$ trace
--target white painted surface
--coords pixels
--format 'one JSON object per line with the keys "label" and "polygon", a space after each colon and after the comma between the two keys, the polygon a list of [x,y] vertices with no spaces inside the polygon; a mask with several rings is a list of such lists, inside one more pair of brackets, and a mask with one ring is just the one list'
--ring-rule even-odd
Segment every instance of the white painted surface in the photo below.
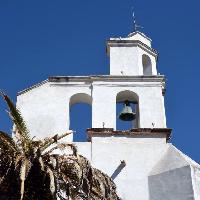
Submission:
{"label": "white painted surface", "polygon": [[141,64],[140,66],[139,51],[137,47],[111,47],[110,50],[110,74],[113,75],[141,75],[142,73],[140,68],[143,66]]}
{"label": "white painted surface", "polygon": [[142,56],[144,55],[148,56],[151,61],[152,65],[152,69],[149,71],[153,71],[151,75],[157,75],[156,64],[157,55],[151,48],[151,44],[149,40],[145,36],[138,33],[134,35],[129,37],[123,38],[111,38],[107,43],[107,50],[108,54],[110,57],[110,75],[144,75],[143,71],[143,67]]}
{"label": "white painted surface", "polygon": [[136,40],[140,41],[150,47],[151,47],[151,41],[153,41],[144,34],[138,31],[135,32],[131,33],[130,33],[127,38],[129,40]]}
{"label": "white painted surface", "polygon": [[195,200],[194,195],[193,187],[192,183],[191,170],[190,165],[179,168],[175,168],[171,170],[163,172],[159,174],[151,176],[149,176],[149,188],[150,200]]}
{"label": "white painted surface", "polygon": [[110,40],[129,40],[140,41],[146,45],[150,47],[151,47],[151,42],[152,40],[143,33],[142,33],[138,31],[130,33],[127,37],[123,38],[122,37],[118,38],[120,37],[114,38],[110,38]]}
{"label": "white painted surface", "polygon": [[199,168],[197,167],[191,166],[192,174],[193,185],[195,200],[200,200],[200,166]]}
{"label": "white painted surface", "polygon": [[[110,51],[110,64],[111,75],[104,76],[72,77],[60,77],[61,81],[46,81],[23,92],[17,97],[17,105],[26,120],[31,135],[38,137],[42,137],[58,133],[63,133],[70,129],[70,106],[76,103],[82,102],[90,104],[92,107],[92,128],[102,128],[103,126],[107,128],[116,128],[116,97],[119,92],[127,90],[136,93],[139,99],[139,106],[138,123],[140,128],[165,128],[166,124],[164,104],[162,93],[163,77],[157,76],[156,63],[156,54],[151,48],[151,40],[142,33],[138,32],[135,32],[124,38],[113,39],[120,42],[126,40],[130,43],[122,43],[115,45],[110,45],[108,40],[108,48]],[[151,61],[152,67],[152,76],[138,76],[143,74],[143,68],[142,57],[143,53],[147,55]],[[68,140],[72,140],[71,135]],[[140,42],[135,45],[135,43]]]}
{"label": "white painted surface", "polygon": [[142,77],[139,81],[134,81],[134,76],[132,82],[127,81],[126,76],[118,81],[115,81],[108,76],[108,78],[99,78],[99,80],[90,80],[89,76],[87,85],[84,81],[74,82],[65,82],[59,83],[51,82],[47,82],[40,86],[21,94],[17,98],[17,106],[26,120],[32,136],[42,137],[58,133],[63,133],[69,130],[70,121],[69,112],[70,98],[79,93],[86,95],[77,95],[81,99],[74,98],[72,103],[83,102],[87,102],[92,105],[92,128],[102,128],[104,122],[106,128],[116,128],[116,97],[119,92],[127,90],[131,91],[137,94],[139,98],[139,126],[142,128],[149,128],[153,127],[152,122],[155,128],[165,128],[166,126],[165,112],[162,93],[162,85],[161,81],[154,78],[152,78],[146,82]]}
{"label": "white painted surface", "polygon": [[110,49],[110,74],[113,75],[143,75],[143,67],[142,56],[145,55],[149,56],[150,59],[152,63],[152,75],[157,75],[156,64],[156,57],[150,54],[144,50],[137,46],[127,46],[125,43],[124,46],[111,46]]}
{"label": "white painted surface", "polygon": [[[58,82],[52,81],[46,81],[19,94],[17,98],[17,106],[25,119],[31,135],[37,138],[43,138],[51,135],[64,133],[69,130],[70,122],[69,110],[71,105],[80,102],[89,103],[92,107],[92,128],[102,128],[104,123],[104,128],[116,128],[116,98],[119,93],[127,90],[135,93],[138,97],[139,111],[139,115],[138,123],[140,128],[166,128],[166,121],[164,103],[164,98],[162,94],[163,86],[163,77],[157,75],[156,63],[157,55],[151,48],[151,40],[141,33],[134,33],[125,38],[117,38],[109,40],[120,41],[109,46],[110,60],[110,75],[106,76],[70,77],[61,77]],[[166,138],[161,135],[155,136],[137,136],[93,137],[91,142],[80,142],[76,144],[80,153],[88,158],[92,163],[96,167],[114,178],[119,194],[123,200],[159,200],[160,194],[163,200],[183,200],[179,193],[174,193],[170,196],[170,188],[177,186],[181,195],[187,190],[188,200],[192,199],[199,200],[200,195],[199,182],[200,184],[199,171],[200,167],[190,159],[166,142]],[[142,55],[147,54],[151,60],[152,66],[152,76],[148,77],[143,76]],[[121,160],[125,160],[126,165],[122,170],[118,168]],[[179,187],[179,180],[191,180],[191,181],[183,183],[183,188]],[[71,134],[62,141],[71,142],[73,138]],[[149,183],[149,176],[154,176],[153,184]],[[183,177],[185,168],[186,166],[187,178]],[[166,194],[165,187],[169,183],[169,187]],[[122,43],[125,39],[130,43]],[[119,98],[129,98],[127,95]],[[136,45],[135,41],[141,41]],[[158,193],[155,191],[161,187]],[[161,181],[163,185],[160,185]]]}
{"label": "white painted surface", "polygon": [[114,180],[117,186],[120,197],[124,200],[148,200],[149,196],[148,189],[148,173],[163,155],[167,148],[166,139],[161,137],[154,138],[148,137],[103,137],[92,137],[92,162],[94,166],[101,170],[105,172],[111,177],[119,165],[121,160],[125,160],[126,165],[116,177]]}
{"label": "white painted surface", "polygon": [[[155,136],[109,136],[107,137],[103,136],[93,137],[92,140],[91,153],[82,150],[85,143],[81,143],[81,153],[90,159],[93,166],[101,170],[111,176],[115,174],[113,177],[116,184],[119,196],[124,200],[192,200],[199,200],[200,194],[200,166],[169,143],[166,143],[166,139],[161,135]],[[126,161],[126,166],[115,173],[122,160]],[[78,149],[80,144],[78,143]],[[85,146],[88,146],[87,142]]]}

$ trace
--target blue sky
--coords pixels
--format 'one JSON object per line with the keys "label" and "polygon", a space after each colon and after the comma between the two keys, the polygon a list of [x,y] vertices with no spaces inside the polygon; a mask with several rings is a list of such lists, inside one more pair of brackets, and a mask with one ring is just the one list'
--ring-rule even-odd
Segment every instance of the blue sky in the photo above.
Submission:
{"label": "blue sky", "polygon": [[[165,101],[168,127],[173,128],[173,133],[172,142],[181,150],[196,160],[200,162],[200,150],[199,146],[200,136],[199,123],[200,125],[200,85],[199,80],[200,68],[199,64],[200,52],[200,14],[199,12],[200,2],[196,0],[190,1],[176,1],[172,0],[164,1],[156,0],[152,1],[146,0],[103,0],[99,1],[89,0],[81,1],[83,0],[38,0],[32,1],[22,0],[18,1],[12,0],[0,0],[0,88],[10,95],[16,101],[16,93],[21,90],[41,81],[52,75],[76,75],[109,74],[109,61],[105,51],[105,42],[110,37],[125,36],[132,31],[132,7],[134,6],[138,22],[144,27],[142,31],[153,39],[153,47],[158,50],[159,54],[158,71],[162,74],[166,75],[167,81],[167,92],[165,97]],[[5,106],[2,100],[0,100],[0,123],[1,129],[9,131],[11,128],[11,124],[5,112]],[[78,117],[79,104],[74,110],[73,118]],[[83,108],[88,110],[91,108]]]}

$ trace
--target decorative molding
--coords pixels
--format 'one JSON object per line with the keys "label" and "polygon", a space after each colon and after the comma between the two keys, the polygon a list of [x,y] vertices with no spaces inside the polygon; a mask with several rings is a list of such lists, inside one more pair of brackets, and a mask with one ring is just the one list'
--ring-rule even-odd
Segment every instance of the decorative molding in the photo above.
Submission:
{"label": "decorative molding", "polygon": [[107,82],[105,81],[111,82],[109,81],[126,82],[161,82],[165,81],[165,79],[164,75],[142,76],[144,75],[138,76],[128,76],[122,75],[124,76],[106,75],[102,75],[96,76],[90,75],[92,76],[53,76],[48,78],[49,82],[85,82],[83,83],[88,82],[90,83],[96,81],[102,81]]}
{"label": "decorative molding", "polygon": [[106,52],[108,56],[109,54],[109,50],[111,46],[116,47],[122,47],[126,46],[128,47],[133,46],[137,46],[141,48],[156,57],[156,60],[158,56],[158,52],[154,49],[145,44],[138,40],[124,40],[126,39],[121,40],[117,39],[112,39],[114,40],[109,40],[107,41],[107,45]]}
{"label": "decorative molding", "polygon": [[155,135],[160,136],[158,135],[163,134],[166,138],[167,143],[170,140],[171,136],[172,129],[166,128],[139,128],[128,130],[123,131],[115,130],[112,128],[89,128],[91,129],[87,129],[88,139],[88,141],[91,141],[92,137],[97,136],[103,136],[107,137],[114,136],[157,136]]}
{"label": "decorative molding", "polygon": [[[32,86],[28,88],[18,92],[17,95],[18,96],[30,91],[31,90],[39,87],[43,85],[48,82],[51,86],[64,86],[77,87],[75,86],[84,87],[90,87],[92,83],[95,86],[120,87],[150,87],[156,87],[164,85],[165,81],[165,77],[163,75],[151,76],[122,76],[104,75],[101,75],[97,76],[54,76],[50,77],[46,80]],[[137,84],[138,83],[143,83],[143,85]],[[131,83],[129,84],[125,83],[127,82]],[[103,83],[98,83],[101,82]]]}

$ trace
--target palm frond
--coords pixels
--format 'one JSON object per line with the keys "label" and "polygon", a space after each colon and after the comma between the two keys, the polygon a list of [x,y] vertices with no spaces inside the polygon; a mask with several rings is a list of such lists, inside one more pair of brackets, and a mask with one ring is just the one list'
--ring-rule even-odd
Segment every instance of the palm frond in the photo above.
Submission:
{"label": "palm frond", "polygon": [[29,148],[31,147],[31,140],[28,129],[27,128],[26,124],[20,112],[16,107],[10,98],[2,92],[0,92],[1,95],[7,104],[7,105],[9,109],[9,115],[11,118],[16,128],[17,133],[19,134],[23,150],[26,152],[30,150]]}
{"label": "palm frond", "polygon": [[54,174],[52,170],[48,167],[47,167],[46,171],[48,175],[50,180],[50,185],[49,183],[50,188],[49,188],[52,194],[53,195],[54,195],[56,191],[56,187]]}
{"label": "palm frond", "polygon": [[71,148],[73,152],[73,154],[74,156],[79,157],[77,148],[75,144],[68,144]]}
{"label": "palm frond", "polygon": [[[56,134],[52,137],[41,140],[34,141],[30,137],[28,129],[19,110],[16,107],[8,96],[1,92],[0,94],[4,99],[8,106],[9,110],[9,114],[14,124],[16,138],[18,136],[18,141],[14,139],[3,131],[0,131],[0,156],[4,159],[0,159],[0,184],[3,185],[8,180],[11,181],[10,175],[13,171],[14,175],[14,181],[17,185],[16,190],[17,196],[20,196],[20,200],[46,199],[51,200],[55,200],[60,195],[60,199],[96,199],[119,200],[116,191],[116,186],[109,176],[92,167],[89,161],[78,153],[77,148],[73,143],[62,143],[57,142],[73,132],[67,132],[61,135]],[[58,154],[54,154],[55,149],[59,149],[64,151],[67,147],[71,148],[70,154],[66,152],[62,155]],[[10,188],[16,188],[10,185],[9,184]],[[47,196],[50,198],[41,198]]]}
{"label": "palm frond", "polygon": [[57,142],[68,135],[69,135],[73,132],[67,132],[59,136],[58,134],[57,134],[52,137],[44,139],[45,142],[42,144],[41,143],[40,149],[41,147],[41,152],[42,152],[52,145],[53,144],[57,143]]}
{"label": "palm frond", "polygon": [[51,148],[51,146],[47,151],[47,148],[44,152],[43,150],[42,156],[51,155],[55,150],[59,150],[64,151],[68,148],[70,148],[74,153],[73,147],[72,149],[72,145],[74,148],[74,145],[69,143],[60,143],[55,146]]}
{"label": "palm frond", "polygon": [[21,197],[20,200],[22,200],[24,195],[24,186],[26,171],[26,162],[24,161],[23,160],[22,165],[20,169],[20,176],[21,184],[20,193]]}
{"label": "palm frond", "polygon": [[0,131],[0,138],[1,142],[3,142],[8,148],[9,149],[15,152],[19,152],[19,150],[15,143],[15,142],[12,137],[11,137],[6,133],[2,131]]}
{"label": "palm frond", "polygon": [[[13,163],[11,160],[9,164],[8,162],[8,165],[6,171],[5,171],[3,176],[1,177],[0,178],[0,186],[5,179],[11,169],[11,167]],[[2,166],[2,163],[1,164]]]}

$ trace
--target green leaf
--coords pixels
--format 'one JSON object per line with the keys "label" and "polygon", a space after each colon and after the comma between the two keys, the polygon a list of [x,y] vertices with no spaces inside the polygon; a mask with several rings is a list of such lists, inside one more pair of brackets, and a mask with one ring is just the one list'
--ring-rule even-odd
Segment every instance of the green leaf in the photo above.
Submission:
{"label": "green leaf", "polygon": [[2,92],[0,93],[3,98],[7,104],[7,105],[9,109],[9,115],[11,118],[15,126],[16,131],[19,135],[19,139],[21,143],[22,147],[23,150],[26,155],[31,150],[32,146],[32,141],[30,137],[29,132],[26,126],[26,124],[20,112],[16,107],[9,97]]}

